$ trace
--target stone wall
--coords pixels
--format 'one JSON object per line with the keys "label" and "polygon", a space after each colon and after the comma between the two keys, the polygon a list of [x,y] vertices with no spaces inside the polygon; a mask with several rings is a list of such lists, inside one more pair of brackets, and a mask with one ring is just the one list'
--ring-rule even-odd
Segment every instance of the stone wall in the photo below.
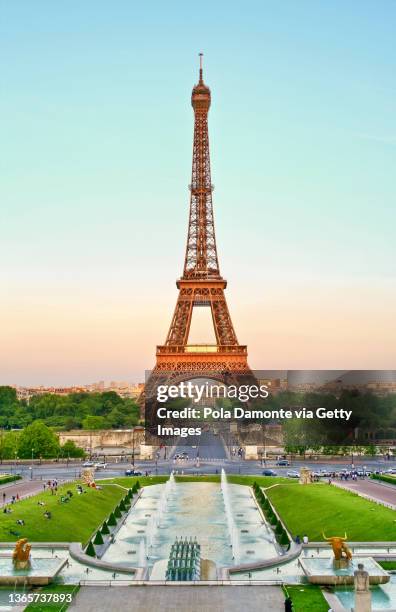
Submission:
{"label": "stone wall", "polygon": [[133,429],[115,430],[77,430],[63,431],[59,433],[59,438],[61,445],[68,441],[73,441],[77,446],[86,450],[100,450],[101,448],[118,447],[132,451],[133,447],[137,453],[140,445],[144,440],[144,427],[137,427]]}

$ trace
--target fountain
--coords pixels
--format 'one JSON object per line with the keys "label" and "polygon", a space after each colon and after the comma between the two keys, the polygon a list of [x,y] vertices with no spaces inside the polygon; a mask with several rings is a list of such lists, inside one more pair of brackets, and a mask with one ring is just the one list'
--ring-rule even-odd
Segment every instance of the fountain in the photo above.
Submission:
{"label": "fountain", "polygon": [[149,547],[153,546],[154,537],[156,532],[158,528],[160,528],[162,519],[167,509],[168,502],[170,495],[174,492],[176,485],[174,476],[172,471],[169,479],[166,481],[165,485],[162,490],[157,506],[154,516],[151,516],[147,522],[146,532],[147,538],[147,543]]}
{"label": "fountain", "polygon": [[32,559],[30,554],[31,548],[26,538],[21,538],[16,543],[12,556],[5,556],[0,558],[0,585],[12,585],[15,587],[21,585],[42,585],[50,583],[66,563],[68,559],[47,558],[41,557]]}
{"label": "fountain", "polygon": [[144,538],[143,537],[140,541],[138,553],[138,566],[141,567],[145,567],[147,564],[147,557],[146,546]]}
{"label": "fountain", "polygon": [[234,520],[231,507],[229,496],[229,487],[225,471],[222,468],[221,473],[221,490],[223,497],[226,514],[227,525],[232,549],[233,557],[235,564],[238,564],[240,559],[240,541],[239,532]]}

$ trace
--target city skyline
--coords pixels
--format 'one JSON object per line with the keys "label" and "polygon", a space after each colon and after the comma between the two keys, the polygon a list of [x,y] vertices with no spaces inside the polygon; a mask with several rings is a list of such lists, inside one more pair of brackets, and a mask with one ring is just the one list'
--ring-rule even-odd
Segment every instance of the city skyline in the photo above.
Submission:
{"label": "city skyline", "polygon": [[[396,65],[392,27],[396,7],[361,2],[359,14],[339,2],[296,5],[252,2],[250,11],[206,5],[212,17],[209,24],[180,3],[171,3],[169,11],[156,2],[156,13],[118,1],[119,11],[90,2],[67,9],[42,1],[34,7],[4,5],[0,27],[5,91],[0,104],[6,147],[0,154],[3,179],[0,187],[2,239],[0,384],[80,385],[89,380],[144,380],[144,371],[154,366],[155,345],[163,343],[177,294],[175,281],[182,271],[188,215],[193,116],[189,96],[197,77],[198,51],[205,52],[205,79],[213,94],[209,120],[216,229],[222,275],[228,280],[227,298],[240,344],[247,344],[252,369],[388,369],[395,365],[396,333],[394,322],[396,246],[392,235],[396,219],[393,173],[396,138],[393,76]],[[193,331],[201,343],[205,321],[198,321]]]}

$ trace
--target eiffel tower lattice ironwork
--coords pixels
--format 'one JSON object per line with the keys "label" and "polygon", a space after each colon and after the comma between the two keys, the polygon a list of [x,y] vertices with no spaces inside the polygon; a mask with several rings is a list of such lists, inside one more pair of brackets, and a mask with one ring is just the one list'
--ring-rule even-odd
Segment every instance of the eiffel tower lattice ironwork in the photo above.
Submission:
{"label": "eiffel tower lattice ironwork", "polygon": [[[200,54],[199,82],[192,90],[191,102],[194,112],[194,133],[190,206],[188,232],[183,274],[177,281],[179,293],[174,313],[165,343],[157,347],[156,356],[156,364],[146,384],[146,398],[150,391],[150,387],[166,375],[167,379],[186,379],[187,375],[197,378],[222,373],[234,378],[235,376],[253,378],[247,362],[247,345],[239,345],[224,294],[227,282],[220,274],[215,235],[212,197],[213,187],[211,180],[208,127],[208,113],[211,102],[211,93],[209,87],[203,82],[202,54]],[[188,340],[194,307],[210,307],[216,342],[210,345],[189,345]]]}

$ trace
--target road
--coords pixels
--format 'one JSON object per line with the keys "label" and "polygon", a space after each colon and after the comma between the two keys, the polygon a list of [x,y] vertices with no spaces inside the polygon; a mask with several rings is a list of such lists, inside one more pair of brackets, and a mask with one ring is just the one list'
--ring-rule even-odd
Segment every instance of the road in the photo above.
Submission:
{"label": "road", "polygon": [[[293,461],[289,467],[277,467],[275,459],[264,461],[247,461],[242,458],[230,455],[230,447],[225,447],[222,436],[204,431],[197,444],[197,437],[179,439],[176,448],[162,449],[158,459],[143,461],[135,460],[135,469],[153,474],[169,474],[172,470],[187,473],[218,473],[223,467],[227,473],[254,475],[260,475],[265,467],[274,469],[279,476],[285,476],[289,470],[299,470],[302,466],[314,471],[325,470],[338,471],[351,468],[350,458],[346,457],[343,462],[304,460]],[[49,479],[70,480],[79,478],[84,466],[80,463],[60,463],[36,464],[32,466],[27,463],[23,465],[3,465],[3,471],[11,473],[19,473],[25,481],[45,481]],[[107,468],[96,471],[96,477],[101,478],[122,476],[127,468],[131,467],[130,462],[116,462],[107,457]],[[355,458],[354,463],[356,468],[366,464],[368,470],[380,469],[384,471],[391,467],[396,467],[396,461],[381,461],[377,459],[363,458]],[[175,454],[188,453],[189,460],[174,460]]]}
{"label": "road", "polygon": [[179,443],[171,455],[171,459],[177,454],[186,452],[191,459],[195,461],[198,457],[202,461],[206,459],[218,459],[225,460],[227,457],[226,449],[220,436],[209,432],[204,432],[199,436],[192,436],[185,438],[181,438]]}
{"label": "road", "polygon": [[369,479],[363,479],[355,481],[342,481],[333,483],[340,487],[346,489],[362,494],[382,503],[392,505],[396,508],[396,485],[382,483]]}

